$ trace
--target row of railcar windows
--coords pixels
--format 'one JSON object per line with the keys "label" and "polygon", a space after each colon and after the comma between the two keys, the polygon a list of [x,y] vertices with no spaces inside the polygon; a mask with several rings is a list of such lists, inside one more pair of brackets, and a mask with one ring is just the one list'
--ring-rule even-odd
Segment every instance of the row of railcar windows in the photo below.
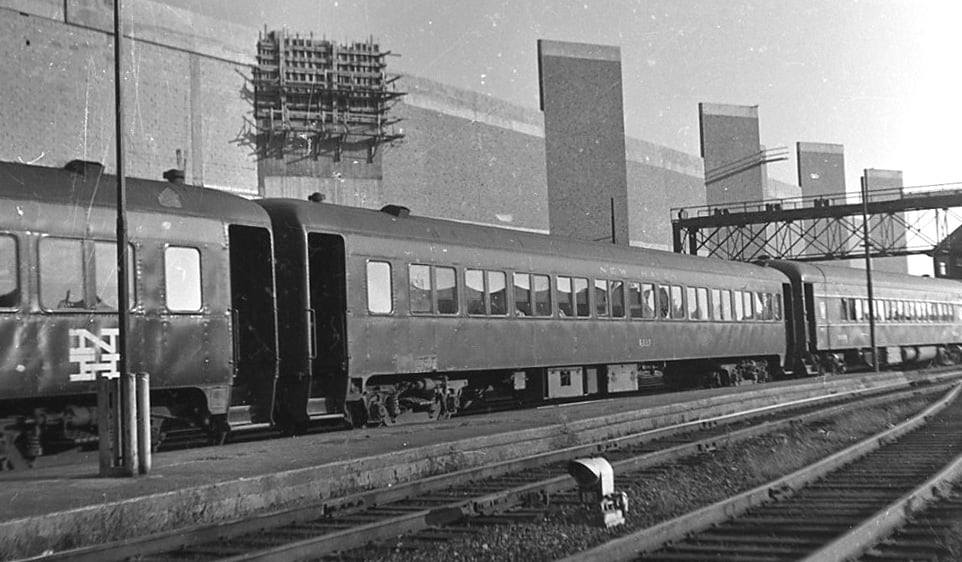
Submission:
{"label": "row of railcar windows", "polygon": [[[507,316],[511,313],[518,317],[607,318],[715,320],[724,321],[776,321],[782,318],[781,302],[777,293],[745,291],[642,282],[555,275],[552,291],[552,275],[518,272],[509,274],[502,271],[465,268],[463,276],[465,311],[469,316]],[[458,270],[454,267],[410,264],[408,268],[409,307],[412,314],[456,315],[460,313]],[[367,263],[367,295],[369,312],[375,314],[390,314],[394,312],[392,266],[389,262],[372,260]]]}
{"label": "row of railcar windows", "polygon": [[[962,321],[962,308],[948,303],[883,299],[874,299],[875,320],[886,322],[951,322],[958,319]],[[831,299],[835,304],[839,320],[847,322],[858,322],[867,321],[870,317],[868,300],[863,298],[847,297]],[[821,299],[819,303],[820,320],[827,320],[828,299]]]}
{"label": "row of railcar windows", "polygon": [[[116,244],[112,242],[50,237],[44,237],[39,241],[38,252],[40,304],[43,309],[54,311],[71,310],[116,311],[118,306]],[[202,306],[200,252],[196,247],[168,246],[165,250],[165,276],[164,281],[167,309],[173,312],[198,312]],[[16,239],[8,235],[0,235],[0,307],[13,308],[20,305],[19,254]],[[128,291],[132,308],[136,301],[135,286],[134,248],[130,247],[128,253]]]}

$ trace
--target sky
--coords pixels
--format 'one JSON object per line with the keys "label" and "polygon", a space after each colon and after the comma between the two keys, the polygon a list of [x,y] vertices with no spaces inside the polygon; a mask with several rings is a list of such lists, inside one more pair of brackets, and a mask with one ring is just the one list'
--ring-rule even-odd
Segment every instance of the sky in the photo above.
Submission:
{"label": "sky", "polygon": [[958,136],[962,129],[962,115],[957,106],[962,97],[962,31],[962,3],[957,0],[718,0],[527,0],[523,1],[491,0],[162,0],[167,3],[257,28],[281,28],[344,42],[373,36],[383,48],[400,56],[390,58],[388,71],[408,73],[499,98],[525,107],[538,108],[537,39],[545,39],[613,45],[621,48],[626,134],[692,154],[699,155],[697,104],[703,102],[759,106],[761,143],[769,147],[788,146],[793,160],[769,165],[769,176],[796,184],[795,141],[837,143],[845,145],[847,188],[855,191],[863,168],[902,169],[906,186],[962,182]]}

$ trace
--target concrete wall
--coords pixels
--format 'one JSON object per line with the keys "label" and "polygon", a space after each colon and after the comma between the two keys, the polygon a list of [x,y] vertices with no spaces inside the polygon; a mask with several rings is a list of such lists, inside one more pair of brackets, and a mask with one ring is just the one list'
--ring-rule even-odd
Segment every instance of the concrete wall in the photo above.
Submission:
{"label": "concrete wall", "polygon": [[624,119],[620,51],[617,47],[539,40],[538,47],[541,107],[544,112],[546,161],[550,229],[552,234],[592,241],[607,241],[627,245],[629,234],[626,177]]}
{"label": "concrete wall", "polygon": [[[895,247],[905,247],[906,230],[904,226],[896,226],[890,219],[882,222],[878,219],[869,218],[870,238],[883,240],[887,245],[891,244]],[[869,201],[873,191],[896,189],[904,187],[902,171],[875,169],[866,169],[864,172],[870,194]],[[904,256],[897,257],[876,258],[872,260],[872,268],[881,271],[900,273],[908,273],[908,258]],[[864,267],[864,263],[855,262],[857,267]],[[898,215],[904,219],[904,213],[898,213]],[[883,224],[890,227],[884,229]]]}
{"label": "concrete wall", "polygon": [[672,251],[672,233],[670,219],[675,217],[671,209],[705,206],[706,202],[703,161],[698,157],[632,138],[627,138],[627,171],[629,234],[632,244]]}
{"label": "concrete wall", "polygon": [[[803,196],[822,196],[837,195],[846,192],[844,158],[844,147],[839,144],[804,142],[797,142],[796,147],[798,180]],[[854,248],[851,243],[849,233],[838,224],[829,224],[818,238],[825,247],[849,252]],[[853,265],[854,261],[848,260],[828,262],[833,265]],[[818,225],[825,225],[823,220]]]}
{"label": "concrete wall", "polygon": [[[113,41],[110,34],[85,25],[72,25],[45,16],[64,16],[49,2],[34,3],[43,16],[29,15],[0,6],[0,46],[8,54],[0,59],[0,72],[5,78],[4,95],[0,97],[0,113],[4,120],[0,133],[0,159],[57,167],[77,158],[103,162],[109,171],[115,170],[114,146]],[[124,94],[127,165],[128,175],[159,178],[163,170],[178,166],[178,152],[186,161],[187,182],[224,187],[256,194],[256,166],[249,149],[235,141],[250,105],[242,98],[246,65],[139,40],[126,41],[127,65]],[[80,14],[97,13],[92,7]],[[68,20],[73,3],[68,3]],[[103,14],[102,3],[95,3]]]}
{"label": "concrete wall", "polygon": [[[719,169],[757,154],[760,150],[758,115],[757,106],[746,106],[706,103],[699,103],[699,111],[701,154],[704,159],[706,176]],[[707,201],[709,205],[762,200],[766,198],[767,177],[764,166],[756,166],[722,178],[707,185]]]}
{"label": "concrete wall", "polygon": [[798,142],[796,145],[798,180],[803,196],[830,195],[844,193],[846,189],[845,182],[844,151],[843,145],[835,144],[804,142]]}

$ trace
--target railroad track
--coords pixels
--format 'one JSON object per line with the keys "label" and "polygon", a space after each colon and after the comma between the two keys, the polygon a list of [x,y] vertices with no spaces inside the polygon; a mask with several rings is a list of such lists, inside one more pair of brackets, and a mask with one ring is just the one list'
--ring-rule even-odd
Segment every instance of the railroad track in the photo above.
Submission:
{"label": "railroad track", "polygon": [[[866,560],[947,559],[949,545],[927,540],[922,530],[962,529],[962,490],[951,486],[962,474],[962,400],[957,387],[938,403],[912,419],[784,478],[683,516],[615,540],[565,560],[579,560],[844,560],[864,555]],[[909,515],[929,500],[946,498],[895,537],[885,538],[908,520]]]}
{"label": "railroad track", "polygon": [[117,560],[135,557],[139,560],[285,560],[318,558],[335,553],[342,553],[409,533],[417,533],[417,539],[436,540],[472,530],[456,524],[467,517],[487,522],[527,520],[544,512],[544,508],[523,509],[525,502],[567,501],[576,485],[565,469],[572,458],[603,453],[619,475],[672,461],[807,421],[840,415],[854,406],[863,407],[903,399],[921,392],[936,392],[944,385],[922,389],[892,392],[849,401],[836,396],[830,405],[823,399],[799,401],[791,407],[770,407],[734,415],[683,424],[472,469],[464,470],[379,490],[328,500],[320,504],[220,525],[207,526],[60,553],[48,559],[93,560]]}

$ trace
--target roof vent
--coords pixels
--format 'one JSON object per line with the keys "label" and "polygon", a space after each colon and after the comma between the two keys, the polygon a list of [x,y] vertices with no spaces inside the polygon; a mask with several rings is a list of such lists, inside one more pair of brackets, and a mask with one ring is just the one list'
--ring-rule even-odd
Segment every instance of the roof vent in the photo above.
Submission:
{"label": "roof vent", "polygon": [[398,205],[386,205],[379,210],[382,212],[396,217],[403,218],[410,216],[410,209],[406,207]]}
{"label": "roof vent", "polygon": [[64,169],[70,172],[86,176],[87,175],[98,175],[102,173],[104,166],[98,162],[75,159],[67,163],[64,167]]}
{"label": "roof vent", "polygon": [[167,180],[171,183],[178,184],[184,184],[185,180],[185,171],[175,168],[166,170],[163,174],[163,178]]}

